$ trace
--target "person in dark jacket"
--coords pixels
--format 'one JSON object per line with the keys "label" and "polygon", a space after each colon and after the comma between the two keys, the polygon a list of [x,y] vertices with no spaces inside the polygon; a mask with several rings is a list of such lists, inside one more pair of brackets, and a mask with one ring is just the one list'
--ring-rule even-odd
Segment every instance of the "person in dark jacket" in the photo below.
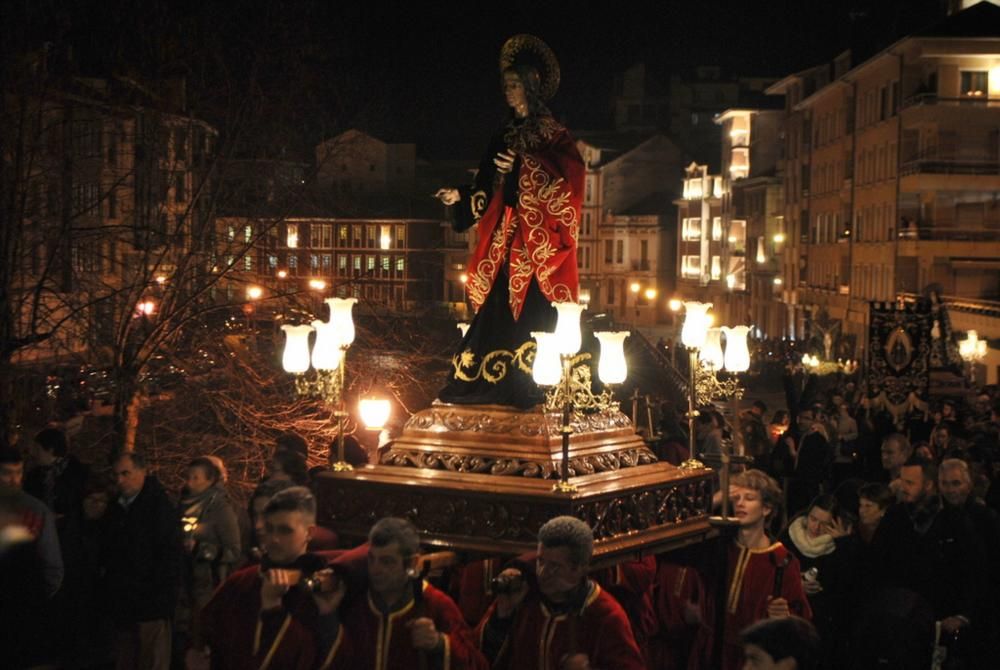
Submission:
{"label": "person in dark jacket", "polygon": [[[971,523],[962,511],[944,505],[936,490],[938,477],[934,463],[914,455],[900,468],[899,503],[889,508],[873,540],[871,558],[876,585],[884,589],[907,592],[926,605],[931,615],[921,643],[928,666],[934,620],[940,622],[944,639],[953,638],[962,644],[967,636],[959,633],[980,619],[985,595],[983,576],[986,572],[983,547]],[[883,607],[893,599],[882,594],[874,596],[875,588],[869,588],[875,604]],[[948,655],[953,658],[967,655],[969,651],[953,646]]]}
{"label": "person in dark jacket", "polygon": [[171,644],[170,620],[173,615],[178,594],[182,548],[180,525],[176,515],[176,509],[157,479],[148,473],[145,458],[137,452],[128,452],[121,455],[113,465],[119,496],[109,511],[108,542],[105,560],[109,599],[116,626],[117,668],[169,669]]}
{"label": "person in dark jacket", "polygon": [[851,524],[842,518],[837,499],[832,495],[819,495],[811,501],[805,513],[794,518],[781,536],[781,543],[798,558],[803,576],[803,587],[813,611],[813,622],[820,633],[824,654],[820,667],[829,668],[847,667],[847,637],[845,633],[849,628],[849,599],[855,587],[855,573],[858,563],[858,540],[852,533]]}
{"label": "person in dark jacket", "polygon": [[35,464],[25,475],[23,486],[25,491],[43,501],[55,515],[57,529],[60,533],[64,530],[66,516],[77,509],[82,499],[88,472],[88,468],[68,452],[67,440],[63,432],[55,428],[46,428],[35,435],[30,451],[31,457]]}

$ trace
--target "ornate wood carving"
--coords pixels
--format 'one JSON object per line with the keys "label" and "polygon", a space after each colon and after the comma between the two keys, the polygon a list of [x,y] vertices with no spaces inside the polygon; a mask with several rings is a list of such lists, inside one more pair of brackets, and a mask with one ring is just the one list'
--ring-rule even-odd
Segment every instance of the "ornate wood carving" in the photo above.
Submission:
{"label": "ornate wood carving", "polygon": [[[446,452],[390,449],[381,456],[380,464],[384,465],[422,468],[497,475],[520,475],[526,477],[551,478],[558,477],[559,463],[553,460],[540,461],[525,459],[503,458],[480,455],[456,454]],[[641,447],[569,459],[570,477],[617,470],[623,468],[650,464],[657,461],[655,456],[647,447]]]}

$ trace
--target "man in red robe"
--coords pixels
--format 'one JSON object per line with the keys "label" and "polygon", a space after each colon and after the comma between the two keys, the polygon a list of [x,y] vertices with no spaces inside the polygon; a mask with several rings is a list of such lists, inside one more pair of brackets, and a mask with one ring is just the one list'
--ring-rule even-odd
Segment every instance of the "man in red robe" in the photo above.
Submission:
{"label": "man in red robe", "polygon": [[[222,584],[202,611],[202,623],[213,670],[253,668],[257,670],[312,670],[316,660],[316,605],[308,590],[302,587],[303,569],[308,565],[307,573],[327,562],[307,553],[306,548],[315,525],[316,502],[311,493],[305,487],[291,487],[275,494],[264,510],[264,538],[265,558],[260,566],[254,565],[234,573]],[[204,650],[191,650],[188,667],[204,667]]]}
{"label": "man in red robe", "polygon": [[587,670],[591,668],[614,668],[618,670],[643,670],[646,665],[634,638],[627,615],[615,599],[587,576],[593,548],[593,532],[584,522],[574,517],[565,516],[552,519],[540,528],[537,561],[537,584],[532,583],[519,569],[509,568],[503,571],[500,578],[508,586],[497,597],[476,630],[480,645],[495,670]]}
{"label": "man in red robe", "polygon": [[426,582],[415,578],[419,551],[419,535],[408,521],[391,517],[380,520],[370,531],[367,553],[368,588],[348,597],[348,584],[342,580],[331,593],[317,596],[320,614],[319,629],[322,640],[319,667],[350,670],[393,670],[397,668],[448,670],[486,670],[488,664],[476,647],[471,631],[457,606],[449,597]]}
{"label": "man in red robe", "polygon": [[[793,615],[811,620],[812,612],[803,588],[798,560],[781,542],[774,541],[767,532],[772,520],[781,514],[782,491],[773,479],[759,470],[749,470],[734,477],[731,487],[731,502],[739,525],[735,539],[730,545],[727,564],[725,624],[721,664],[715,664],[725,670],[736,670],[742,666],[743,652],[739,638],[740,631],[752,624],[767,618],[781,618]],[[689,667],[710,667],[706,661],[712,648],[712,629],[705,624],[715,621],[715,595],[702,599],[701,626]],[[719,584],[721,580],[705,578],[705,586]]]}

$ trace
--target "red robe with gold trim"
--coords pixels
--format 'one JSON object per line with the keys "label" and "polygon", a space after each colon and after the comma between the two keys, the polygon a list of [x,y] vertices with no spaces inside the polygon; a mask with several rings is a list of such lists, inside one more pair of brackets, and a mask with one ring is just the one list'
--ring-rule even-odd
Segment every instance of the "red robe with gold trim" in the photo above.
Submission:
{"label": "red robe with gold trim", "polygon": [[315,667],[316,653],[316,637],[314,633],[316,614],[315,605],[310,595],[296,588],[284,596],[282,608],[261,613],[260,589],[261,579],[259,566],[250,566],[234,573],[221,584],[200,614],[205,637],[211,650],[211,665],[214,670],[309,670]]}
{"label": "red robe with gold trim", "polygon": [[[400,609],[384,616],[368,594],[343,605],[339,613],[340,628],[331,648],[323,651],[320,667],[335,670],[423,670],[487,670],[488,664],[476,647],[472,633],[454,602],[445,594],[424,581],[421,598],[411,601]],[[422,617],[432,618],[437,630],[444,634],[444,649],[436,653],[420,652],[413,648],[407,623]]]}
{"label": "red robe with gold trim", "polygon": [[[560,670],[565,656],[582,653],[586,654],[592,668],[623,670],[645,670],[646,664],[634,638],[627,615],[615,599],[595,583],[581,610],[573,613],[554,615],[537,595],[530,594],[517,610],[506,640],[492,666],[493,670]],[[481,646],[484,629],[496,609],[492,604],[475,632]]]}
{"label": "red robe with gold trim", "polygon": [[[476,311],[485,303],[502,265],[508,264],[509,304],[515,321],[519,318],[531,279],[535,278],[542,293],[548,301],[576,301],[578,296],[578,275],[576,251],[584,182],[585,166],[567,129],[549,116],[526,120],[523,128],[508,131],[503,137],[494,139],[480,167],[475,187],[464,190],[458,218],[478,222],[478,242],[469,262],[466,287],[470,301]],[[497,175],[492,161],[497,151],[513,146],[517,152],[515,171],[505,175]],[[516,203],[507,202],[513,192],[506,180],[516,179]]]}
{"label": "red robe with gold trim", "polygon": [[[787,600],[792,614],[811,620],[812,612],[807,598],[803,590],[798,560],[779,542],[775,542],[766,549],[757,550],[744,548],[733,541],[729,547],[728,569],[729,575],[726,608],[725,640],[723,647],[723,670],[738,670],[741,666],[743,658],[742,648],[739,644],[739,635],[742,630],[753,623],[769,617],[767,612],[769,597],[773,595],[778,568],[786,562],[780,585],[780,595]],[[714,594],[703,600],[704,608],[703,625],[700,629],[700,639],[696,646],[700,649],[702,658],[707,658],[712,647],[710,623],[714,622]],[[692,653],[692,668],[709,666],[696,664],[697,653]]]}

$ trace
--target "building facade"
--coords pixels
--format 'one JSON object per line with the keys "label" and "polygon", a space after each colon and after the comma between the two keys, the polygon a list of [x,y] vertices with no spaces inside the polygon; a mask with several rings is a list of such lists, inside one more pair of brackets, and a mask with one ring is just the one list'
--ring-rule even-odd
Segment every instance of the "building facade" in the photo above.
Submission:
{"label": "building facade", "polygon": [[589,303],[590,313],[605,313],[622,322],[637,325],[652,325],[667,317],[663,298],[673,292],[675,272],[675,243],[671,222],[673,218],[673,195],[669,192],[673,177],[680,169],[681,152],[665,135],[583,134],[577,145],[587,167],[578,243],[578,261],[582,299]]}

